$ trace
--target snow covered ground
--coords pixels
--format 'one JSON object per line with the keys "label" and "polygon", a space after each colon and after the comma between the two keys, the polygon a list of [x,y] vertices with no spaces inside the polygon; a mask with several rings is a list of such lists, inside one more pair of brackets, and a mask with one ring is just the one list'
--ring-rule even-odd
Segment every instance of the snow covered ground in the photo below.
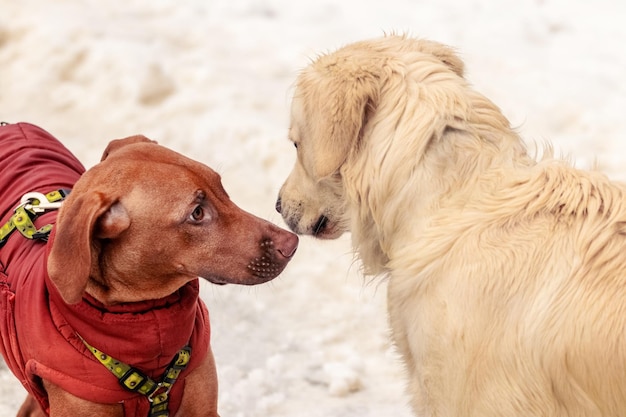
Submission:
{"label": "snow covered ground", "polygon": [[[32,121],[59,137],[88,166],[94,165],[110,139],[141,133],[219,170],[230,196],[244,209],[283,225],[273,206],[276,195],[296,156],[286,138],[290,94],[297,72],[318,53],[334,49],[343,44],[393,31],[431,38],[457,47],[467,64],[467,78],[498,105],[531,144],[548,141],[582,167],[599,166],[615,179],[626,179],[626,144],[621,131],[626,128],[626,28],[626,3],[620,0],[437,0],[321,0],[305,2],[292,0],[113,0],[105,2],[94,0],[18,1],[0,0],[0,121]],[[220,410],[223,417],[297,416],[302,417],[408,417],[402,369],[387,336],[384,280],[361,277],[347,237],[327,243],[303,237],[296,258],[281,277],[266,285],[251,288],[203,285],[203,294],[211,313],[214,349],[221,383]],[[14,415],[26,392],[0,364],[0,416]]]}

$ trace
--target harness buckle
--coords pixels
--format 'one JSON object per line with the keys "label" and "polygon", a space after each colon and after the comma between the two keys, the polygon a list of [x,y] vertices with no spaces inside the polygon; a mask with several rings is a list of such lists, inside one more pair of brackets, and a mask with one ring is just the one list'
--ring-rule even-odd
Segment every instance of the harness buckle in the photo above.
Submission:
{"label": "harness buckle", "polygon": [[57,209],[61,207],[62,201],[51,202],[45,194],[37,192],[30,192],[23,195],[20,201],[20,205],[18,207],[23,207],[27,210],[37,213],[42,213],[49,210]]}
{"label": "harness buckle", "polygon": [[[125,388],[131,391],[136,392],[140,391],[148,382],[149,384],[149,378],[139,370],[131,366],[125,374],[119,378],[119,383]],[[158,386],[154,385],[149,393],[151,395],[157,390]]]}
{"label": "harness buckle", "polygon": [[[156,387],[147,397],[148,401],[151,403],[159,404],[168,399],[168,397],[173,385],[163,382],[159,382]],[[163,387],[165,390],[161,390]]]}

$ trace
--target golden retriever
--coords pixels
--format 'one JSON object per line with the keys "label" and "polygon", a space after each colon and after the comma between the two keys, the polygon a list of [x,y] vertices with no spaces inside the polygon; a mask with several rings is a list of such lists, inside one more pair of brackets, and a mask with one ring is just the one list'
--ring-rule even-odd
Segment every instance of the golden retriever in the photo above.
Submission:
{"label": "golden retriever", "polygon": [[418,416],[626,416],[626,188],[599,173],[577,170],[565,161],[553,157],[549,148],[540,160],[530,156],[521,138],[494,104],[471,87],[463,76],[464,65],[452,49],[435,42],[394,35],[352,44],[316,59],[298,75],[292,105],[290,137],[297,149],[297,161],[280,192],[276,207],[293,232],[334,239],[348,230],[365,273],[388,276],[388,309],[393,338],[406,366],[412,407]]}

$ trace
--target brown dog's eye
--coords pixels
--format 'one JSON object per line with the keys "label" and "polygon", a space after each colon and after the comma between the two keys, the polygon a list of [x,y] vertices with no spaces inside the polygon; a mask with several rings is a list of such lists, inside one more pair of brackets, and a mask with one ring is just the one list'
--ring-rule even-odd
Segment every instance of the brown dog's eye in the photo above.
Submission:
{"label": "brown dog's eye", "polygon": [[294,146],[297,150],[298,147],[298,144],[294,142]]}
{"label": "brown dog's eye", "polygon": [[191,219],[196,222],[198,222],[204,219],[205,214],[204,210],[202,206],[197,206],[191,214]]}

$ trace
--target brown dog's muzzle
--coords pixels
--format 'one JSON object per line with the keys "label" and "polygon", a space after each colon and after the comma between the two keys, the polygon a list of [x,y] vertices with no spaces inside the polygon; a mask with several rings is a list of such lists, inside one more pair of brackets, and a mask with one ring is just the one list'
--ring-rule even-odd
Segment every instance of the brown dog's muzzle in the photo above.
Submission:
{"label": "brown dog's muzzle", "polygon": [[295,234],[281,229],[276,229],[272,237],[262,240],[260,244],[261,251],[261,255],[255,258],[248,264],[248,268],[253,276],[258,278],[263,282],[271,280],[281,273],[295,253],[298,246],[299,239]]}
{"label": "brown dog's muzzle", "polygon": [[229,223],[234,228],[225,230],[220,239],[221,245],[211,252],[220,254],[209,263],[205,265],[200,276],[215,284],[257,285],[274,279],[283,271],[296,252],[299,241],[298,236],[267,221],[259,218],[231,205],[231,212],[234,216]]}

